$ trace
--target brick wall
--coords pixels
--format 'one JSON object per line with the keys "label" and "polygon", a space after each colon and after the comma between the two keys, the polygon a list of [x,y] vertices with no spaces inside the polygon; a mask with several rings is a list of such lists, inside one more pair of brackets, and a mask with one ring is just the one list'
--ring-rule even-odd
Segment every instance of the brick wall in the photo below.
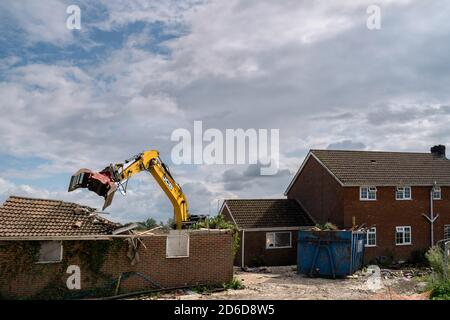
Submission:
{"label": "brick wall", "polygon": [[[287,194],[287,198],[298,199],[318,223],[323,223],[329,221],[341,228],[351,228],[353,216],[358,224],[366,223],[368,226],[376,224],[377,228],[377,246],[366,248],[365,260],[369,261],[380,256],[392,257],[396,260],[407,260],[414,251],[423,251],[430,247],[430,224],[421,214],[429,215],[430,209],[429,197],[430,187],[412,187],[412,200],[395,201],[395,187],[377,187],[377,201],[359,201],[359,187],[342,187],[326,169],[314,158],[310,157],[297,179]],[[444,225],[450,224],[450,188],[442,187],[442,200],[434,200],[434,212],[440,215],[434,226],[434,238],[435,242],[444,238]],[[412,244],[401,246],[395,244],[395,226],[412,226]]]}
{"label": "brick wall", "polygon": [[[408,258],[414,250],[425,250],[430,247],[430,223],[421,215],[425,213],[429,216],[430,208],[429,198],[430,187],[416,187],[412,186],[412,200],[395,200],[395,187],[377,187],[377,201],[359,201],[359,187],[348,187],[344,188],[344,210],[345,214],[344,221],[344,227],[350,227],[354,216],[357,224],[365,223],[369,226],[376,225],[377,231],[377,247],[366,247],[365,256],[367,261],[379,256],[394,256],[394,258],[403,260]],[[450,224],[450,189],[442,186],[442,200],[434,200],[434,213],[439,213],[439,217],[434,226],[434,235],[435,241],[443,239],[444,233],[444,224]],[[412,244],[399,246],[395,245],[395,226],[411,226],[412,240]]]}
{"label": "brick wall", "polygon": [[330,221],[342,228],[344,223],[343,206],[343,192],[341,186],[315,158],[311,156],[306,163],[301,173],[287,194],[287,199],[296,199],[300,201],[311,216],[319,223],[324,223]]}
{"label": "brick wall", "polygon": [[[281,232],[291,232],[292,246],[291,248],[278,248],[266,249],[266,232],[276,232],[278,230],[276,230],[271,231],[245,231],[245,244],[244,249],[245,253],[245,266],[251,267],[260,264],[267,266],[295,265],[297,263],[296,259],[297,255],[297,245],[298,231],[291,231],[279,230]],[[241,267],[242,251],[236,254],[235,264]],[[242,232],[241,234],[241,241],[242,239]]]}
{"label": "brick wall", "polygon": [[[91,248],[102,247],[102,243],[113,243],[109,241],[63,241],[64,254],[62,263],[49,264],[35,264],[28,250],[21,249],[29,246],[30,242],[0,242],[0,297],[7,298],[27,298],[31,297],[44,298],[83,297],[110,294],[114,291],[117,279],[121,273],[128,272],[139,273],[164,287],[171,287],[220,284],[230,281],[233,275],[232,237],[230,232],[204,231],[192,231],[190,235],[189,258],[166,258],[166,235],[149,236],[141,238],[145,246],[139,246],[140,262],[132,267],[127,256],[128,245],[121,245],[115,249],[111,246],[103,253],[97,251],[97,259],[101,256],[103,260],[97,261],[92,256],[95,252]],[[120,293],[149,289],[153,287],[150,282],[134,274],[121,280]],[[66,281],[69,276],[66,272],[68,265],[79,265],[81,270],[81,290],[67,290]]]}

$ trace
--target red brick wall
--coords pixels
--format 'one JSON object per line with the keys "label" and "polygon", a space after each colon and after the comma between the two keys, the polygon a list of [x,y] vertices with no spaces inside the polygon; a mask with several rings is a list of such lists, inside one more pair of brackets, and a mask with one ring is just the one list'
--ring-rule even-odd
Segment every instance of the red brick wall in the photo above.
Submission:
{"label": "red brick wall", "polygon": [[306,163],[301,173],[287,194],[287,198],[299,200],[314,219],[319,223],[324,223],[328,221],[332,222],[342,228],[344,222],[343,205],[343,193],[342,188],[338,182],[329,173],[315,158],[311,156]]}
{"label": "red brick wall", "polygon": [[[287,197],[299,200],[318,223],[324,223],[328,220],[342,228],[351,228],[353,215],[356,219],[356,224],[365,223],[369,225],[377,224],[377,247],[367,247],[365,258],[367,262],[378,256],[393,256],[395,260],[406,260],[414,250],[426,250],[430,245],[430,223],[422,216],[423,212],[428,215],[430,211],[429,196],[430,187],[412,187],[412,200],[395,201],[395,187],[377,187],[377,201],[359,201],[359,187],[342,187],[326,169],[314,158],[310,157],[288,193]],[[434,212],[441,215],[435,223],[434,242],[444,238],[444,224],[450,224],[450,188],[442,186],[442,200],[434,200]],[[395,226],[412,226],[412,245],[395,246]]]}
{"label": "red brick wall", "polygon": [[[103,265],[98,273],[94,273],[81,252],[74,249],[71,251],[65,250],[62,262],[53,264],[36,264],[32,262],[25,252],[20,256],[24,263],[17,263],[12,260],[11,253],[5,249],[5,244],[15,245],[19,243],[0,242],[0,275],[0,297],[17,298],[35,297],[44,298],[58,298],[68,293],[73,294],[77,290],[66,292],[67,266],[74,264],[80,266],[82,279],[81,292],[95,288],[99,289],[116,280],[121,272],[138,272],[143,274],[164,287],[174,287],[190,285],[220,284],[230,281],[233,275],[232,237],[230,232],[200,231],[195,231],[190,234],[189,258],[166,258],[166,236],[161,235],[142,238],[147,250],[141,245],[139,249],[140,262],[132,267],[126,255],[128,247],[126,244],[117,251],[110,249],[105,256]],[[148,289],[152,286],[143,279],[135,275],[121,281],[120,293]],[[90,243],[72,242],[63,242],[64,248],[71,248],[82,247]],[[6,270],[17,266],[21,266],[17,272]]]}
{"label": "red brick wall", "polygon": [[[245,231],[245,243],[244,247],[245,255],[245,265],[250,267],[255,265],[255,263],[262,263],[262,265],[269,266],[296,265],[297,263],[297,247],[298,231],[293,231],[276,230],[272,231]],[[291,248],[282,248],[266,249],[266,232],[275,232],[277,231],[282,232],[291,232],[292,246]],[[241,255],[236,260],[238,266],[241,266]]]}
{"label": "red brick wall", "polygon": [[[356,217],[356,224],[360,224],[365,223],[369,226],[376,225],[377,229],[377,247],[366,247],[366,260],[370,260],[378,256],[386,256],[393,255],[395,259],[407,259],[414,250],[426,250],[430,245],[430,223],[421,215],[425,213],[429,216],[430,209],[429,198],[430,187],[412,187],[412,200],[395,200],[395,187],[377,187],[377,201],[359,201],[359,187],[346,187],[344,190],[345,197],[344,206],[344,227],[350,227],[352,224],[352,218]],[[434,233],[435,241],[442,239],[444,235],[444,224],[450,224],[450,189],[442,187],[442,200],[434,200],[434,212],[441,215],[435,223],[435,231]],[[395,245],[395,226],[411,226],[412,240],[412,245],[399,246]]]}
{"label": "red brick wall", "polygon": [[[252,267],[255,262],[260,262],[267,266],[296,265],[298,231],[289,231],[292,235],[292,248],[266,249],[266,231],[245,231],[245,244],[244,248],[245,252],[245,258],[244,256],[245,266]],[[241,267],[242,265],[242,240],[243,238],[242,231],[239,232],[240,241],[240,245],[236,253],[234,260],[234,265]],[[223,207],[221,213],[227,221],[233,222],[232,218],[227,208]],[[283,230],[268,231],[268,232],[281,231]]]}

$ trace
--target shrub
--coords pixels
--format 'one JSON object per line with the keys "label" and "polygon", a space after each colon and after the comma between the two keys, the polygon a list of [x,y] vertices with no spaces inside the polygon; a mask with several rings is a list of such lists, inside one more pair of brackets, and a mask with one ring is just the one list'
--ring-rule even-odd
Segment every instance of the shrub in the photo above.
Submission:
{"label": "shrub", "polygon": [[450,282],[448,281],[446,282],[442,282],[438,284],[435,285],[431,292],[430,297],[431,299],[436,300],[450,300]]}
{"label": "shrub", "polygon": [[220,214],[214,217],[208,217],[204,220],[200,221],[195,224],[193,228],[196,229],[204,228],[211,229],[228,229],[232,231],[233,235],[233,242],[232,246],[233,256],[235,256],[239,249],[240,245],[240,240],[239,233],[235,224],[232,223],[225,220],[223,215]]}
{"label": "shrub", "polygon": [[445,267],[447,270],[447,276],[450,272],[448,265],[445,265],[444,258],[444,253],[442,249],[436,246],[431,248],[430,248],[426,254],[426,257],[433,271],[432,276],[428,278],[428,287],[431,291],[430,298],[436,300],[450,300],[450,281],[447,279],[445,279]]}
{"label": "shrub", "polygon": [[[425,255],[428,261],[430,266],[433,270],[434,273],[436,277],[442,279],[444,276],[444,253],[442,249],[437,246],[431,247]],[[446,267],[448,271],[448,266],[446,266]]]}
{"label": "shrub", "polygon": [[224,284],[223,286],[225,289],[229,289],[236,290],[243,289],[244,287],[244,286],[241,281],[241,280],[236,277],[233,277],[230,281],[230,282]]}

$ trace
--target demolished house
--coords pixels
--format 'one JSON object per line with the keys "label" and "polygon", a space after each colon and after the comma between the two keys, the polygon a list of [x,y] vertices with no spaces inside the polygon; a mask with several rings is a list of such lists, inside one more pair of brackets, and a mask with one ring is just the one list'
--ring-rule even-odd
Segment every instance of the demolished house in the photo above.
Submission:
{"label": "demolished house", "polygon": [[203,230],[177,231],[173,230],[169,233],[133,232],[133,226],[123,226],[103,218],[92,208],[62,201],[11,196],[0,208],[0,298],[6,299],[25,298],[50,299],[84,298],[116,295],[126,293],[201,285],[213,285],[222,284],[231,280],[233,273],[232,234],[226,230]]}

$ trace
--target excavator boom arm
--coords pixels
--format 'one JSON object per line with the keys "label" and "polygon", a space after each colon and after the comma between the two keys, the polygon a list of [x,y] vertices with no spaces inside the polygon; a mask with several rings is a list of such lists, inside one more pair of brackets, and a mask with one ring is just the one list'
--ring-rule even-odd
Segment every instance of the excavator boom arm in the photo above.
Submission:
{"label": "excavator boom arm", "polygon": [[93,172],[87,169],[82,169],[72,176],[69,187],[69,192],[79,188],[87,188],[92,191],[105,198],[105,202],[103,209],[109,206],[111,203],[118,184],[127,180],[143,171],[148,171],[153,177],[172,203],[174,210],[174,216],[177,229],[181,229],[185,225],[190,223],[191,218],[188,211],[188,202],[181,188],[174,180],[167,166],[161,160],[159,156],[159,152],[155,150],[150,150],[142,153],[127,161],[127,166],[121,164],[111,165],[98,173]]}
{"label": "excavator boom arm", "polygon": [[175,221],[177,225],[177,228],[181,228],[182,224],[189,221],[188,206],[187,200],[180,186],[176,183],[166,165],[161,160],[159,156],[159,152],[155,150],[149,150],[137,156],[135,161],[125,168],[119,176],[120,181],[124,181],[144,170],[149,171],[158,184],[170,200],[174,208]]}

